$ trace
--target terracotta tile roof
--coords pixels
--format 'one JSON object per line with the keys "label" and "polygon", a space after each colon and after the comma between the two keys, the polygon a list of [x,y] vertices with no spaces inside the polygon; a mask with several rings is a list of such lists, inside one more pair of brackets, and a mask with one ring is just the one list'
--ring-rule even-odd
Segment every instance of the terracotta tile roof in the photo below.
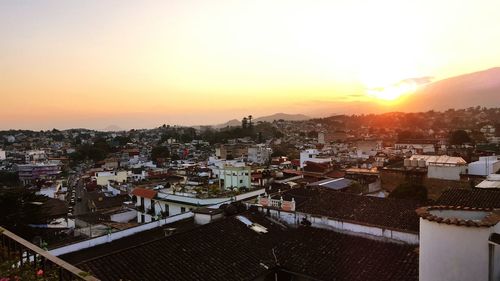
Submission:
{"label": "terracotta tile roof", "polygon": [[336,170],[329,172],[324,175],[331,178],[341,178],[345,176],[345,172]]}
{"label": "terracotta tile roof", "polygon": [[308,227],[301,227],[292,233],[288,239],[277,249],[276,254],[281,267],[294,273],[304,275],[320,280],[347,280],[351,281],[372,280],[418,280],[418,255],[415,246],[378,241],[350,235],[343,234],[327,230]]}
{"label": "terracotta tile roof", "polygon": [[436,202],[436,205],[457,206],[467,207],[484,208],[500,208],[500,189],[490,189],[468,188],[450,188],[443,192]]}
{"label": "terracotta tile roof", "polygon": [[104,195],[104,194],[97,191],[87,192],[87,199],[93,201],[93,203],[98,210],[103,210],[112,208],[121,207],[125,201],[129,200],[129,196],[127,195],[119,195],[111,197],[108,197]]}
{"label": "terracotta tile roof", "polygon": [[313,215],[330,217],[334,219],[351,221],[359,223],[414,232],[419,232],[419,218],[414,211],[420,206],[418,202],[414,201],[388,198],[381,198],[369,196],[365,196],[335,191],[323,188],[308,187],[294,189],[284,192],[283,198],[290,201],[292,196],[297,203],[296,211]]}
{"label": "terracotta tile roof", "polygon": [[218,222],[208,224],[183,233],[177,234],[140,245],[84,262],[78,265],[89,271],[101,280],[200,280],[253,280],[269,271],[261,263],[270,268],[274,267],[274,258],[270,249],[281,240],[283,229],[258,215],[246,216],[253,222],[257,222],[267,228],[269,233],[260,234],[252,230],[240,221],[232,217]]}
{"label": "terracotta tile roof", "polygon": [[[433,221],[439,223],[450,224],[462,226],[473,227],[491,227],[497,224],[500,220],[500,212],[493,209],[485,208],[475,208],[455,206],[431,206],[429,207],[423,207],[416,210],[417,213],[420,217],[429,221]],[[489,212],[481,219],[474,220],[472,219],[467,219],[456,217],[448,217],[440,216],[437,214],[433,214],[432,211],[445,211],[447,210],[470,212],[474,211],[481,212]]]}
{"label": "terracotta tile roof", "polygon": [[133,195],[140,197],[151,199],[155,198],[157,194],[157,191],[150,189],[140,188],[136,188],[130,193]]}
{"label": "terracotta tile roof", "polygon": [[234,217],[228,218],[177,234],[78,263],[79,267],[90,272],[102,280],[255,280],[273,276],[276,271],[287,271],[318,280],[418,280],[418,256],[413,246],[390,243],[309,227],[293,228],[284,228],[272,222],[259,213],[245,212],[242,216],[267,228],[267,233],[258,233]]}

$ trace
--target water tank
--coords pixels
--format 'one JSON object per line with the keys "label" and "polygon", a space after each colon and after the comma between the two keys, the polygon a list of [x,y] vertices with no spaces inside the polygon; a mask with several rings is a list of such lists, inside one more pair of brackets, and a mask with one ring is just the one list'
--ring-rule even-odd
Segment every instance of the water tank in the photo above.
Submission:
{"label": "water tank", "polygon": [[422,159],[418,160],[418,167],[422,167],[422,168],[426,167],[426,163],[425,159]]}
{"label": "water tank", "polygon": [[413,167],[417,167],[418,165],[418,159],[412,159],[411,162],[411,166]]}
{"label": "water tank", "polygon": [[404,159],[404,167],[408,167],[411,166],[411,160],[409,159]]}

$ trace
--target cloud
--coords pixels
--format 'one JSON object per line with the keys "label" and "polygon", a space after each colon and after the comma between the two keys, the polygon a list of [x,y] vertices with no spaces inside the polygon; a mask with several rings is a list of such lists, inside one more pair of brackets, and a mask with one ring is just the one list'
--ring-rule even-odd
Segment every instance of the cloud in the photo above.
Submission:
{"label": "cloud", "polygon": [[404,79],[396,83],[395,84],[395,85],[408,84],[413,84],[419,86],[428,84],[432,82],[434,78],[435,77],[429,76],[425,76],[421,77],[411,78]]}

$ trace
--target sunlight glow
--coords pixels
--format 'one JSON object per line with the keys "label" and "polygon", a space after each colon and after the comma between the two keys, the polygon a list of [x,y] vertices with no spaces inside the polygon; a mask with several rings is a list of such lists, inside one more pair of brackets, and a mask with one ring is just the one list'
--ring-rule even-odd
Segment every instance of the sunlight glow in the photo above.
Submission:
{"label": "sunlight glow", "polygon": [[403,82],[385,87],[381,87],[369,89],[367,89],[367,94],[372,97],[382,100],[389,101],[393,101],[405,95],[414,93],[417,89],[417,85],[414,83]]}

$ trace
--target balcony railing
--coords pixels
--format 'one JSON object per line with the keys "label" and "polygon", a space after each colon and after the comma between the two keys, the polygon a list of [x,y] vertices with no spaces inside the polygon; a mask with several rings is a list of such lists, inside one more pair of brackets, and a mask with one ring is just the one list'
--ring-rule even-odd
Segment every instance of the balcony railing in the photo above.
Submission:
{"label": "balcony railing", "polygon": [[28,263],[31,268],[38,269],[45,271],[54,272],[59,280],[76,280],[99,281],[99,280],[88,273],[79,269],[31,243],[9,231],[1,227],[0,228],[0,261],[11,260],[15,260],[18,266],[26,266]]}

